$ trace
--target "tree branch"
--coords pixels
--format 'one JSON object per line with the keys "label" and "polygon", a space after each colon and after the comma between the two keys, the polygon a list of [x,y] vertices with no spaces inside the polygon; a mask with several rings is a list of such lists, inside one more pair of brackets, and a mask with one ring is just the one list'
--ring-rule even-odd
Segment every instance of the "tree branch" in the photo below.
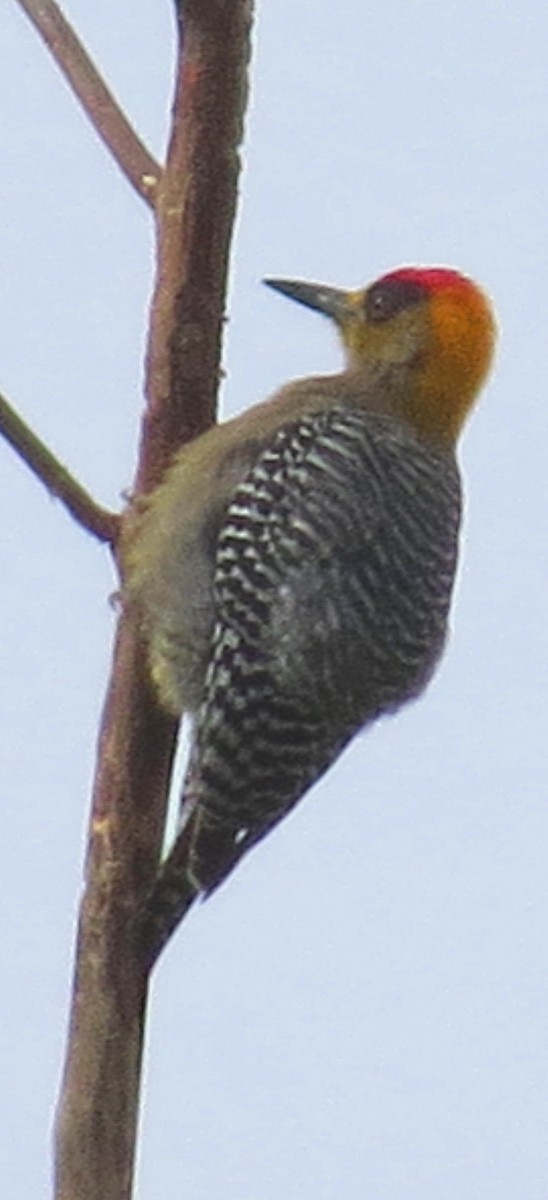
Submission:
{"label": "tree branch", "polygon": [[99,506],[90,494],[86,491],[15,411],[4,396],[0,392],[0,433],[9,443],[34,474],[55,497],[59,499],[79,524],[101,541],[115,544],[121,518],[115,514]]}
{"label": "tree branch", "polygon": [[238,150],[243,134],[243,118],[247,97],[247,71],[253,0],[190,0],[178,6],[179,34],[184,19],[184,57],[176,78],[173,127],[167,167],[157,195],[158,231],[158,264],[147,357],[148,409],[143,422],[139,487],[146,491],[158,480],[176,448],[205,430],[215,418],[229,247],[235,212],[240,165]]}
{"label": "tree branch", "polygon": [[153,207],[161,169],[137,135],[117,103],[71,26],[63,15],[54,0],[17,0],[42,37],[89,119],[127,179],[144,200]]}
{"label": "tree branch", "polygon": [[167,795],[175,741],[175,724],[157,709],[144,677],[143,654],[136,633],[124,621],[117,634],[111,681],[105,705],[98,750],[98,764],[93,796],[85,876],[85,890],[80,910],[73,994],[66,1061],[56,1125],[55,1200],[130,1200],[139,1104],[141,1061],[147,1001],[146,968],[133,951],[133,912],[143,887],[151,884],[161,847]]}
{"label": "tree branch", "polygon": [[[58,1113],[56,1147],[56,1200],[130,1200],[139,1101],[139,1083],[148,972],[137,949],[136,928],[158,868],[176,731],[175,722],[157,709],[146,677],[143,652],[129,612],[121,615],[113,671],[103,721],[91,818],[85,890],[80,913],[71,1026]],[[250,0],[193,0],[184,10],[184,41],[180,38],[172,134],[167,165],[158,196],[158,261],[147,357],[147,400],[135,494],[140,495],[159,478],[168,459],[184,440],[212,422],[218,377],[228,252],[236,198],[251,17]],[[123,530],[132,526],[132,507],[122,518]]]}

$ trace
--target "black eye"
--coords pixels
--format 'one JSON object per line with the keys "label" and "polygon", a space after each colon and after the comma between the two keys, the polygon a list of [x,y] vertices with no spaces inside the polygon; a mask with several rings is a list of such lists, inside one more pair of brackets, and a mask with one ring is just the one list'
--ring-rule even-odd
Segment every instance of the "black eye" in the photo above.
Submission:
{"label": "black eye", "polygon": [[422,284],[412,280],[394,277],[379,281],[367,291],[365,298],[365,313],[368,320],[374,323],[379,323],[389,319],[408,308],[417,304],[425,297],[425,290]]}

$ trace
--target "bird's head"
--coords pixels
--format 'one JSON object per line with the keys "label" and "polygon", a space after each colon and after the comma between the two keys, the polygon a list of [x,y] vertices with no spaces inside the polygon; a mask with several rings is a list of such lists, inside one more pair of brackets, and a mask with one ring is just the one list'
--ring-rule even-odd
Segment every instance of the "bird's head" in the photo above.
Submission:
{"label": "bird's head", "polygon": [[452,269],[437,267],[401,267],[385,275],[364,289],[348,291],[324,285],[289,280],[269,279],[265,283],[291,298],[332,318],[338,327],[347,355],[349,371],[375,380],[379,397],[389,396],[392,409],[399,410],[423,437],[449,445],[455,442],[465,419],[486,377],[492,359],[495,339],[495,325],[492,308],[487,298],[472,280]]}

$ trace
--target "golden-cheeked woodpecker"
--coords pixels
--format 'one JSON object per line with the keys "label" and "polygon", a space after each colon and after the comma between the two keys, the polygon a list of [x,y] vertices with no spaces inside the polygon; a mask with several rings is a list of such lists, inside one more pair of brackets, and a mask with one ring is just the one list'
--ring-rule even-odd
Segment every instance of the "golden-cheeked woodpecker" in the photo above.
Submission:
{"label": "golden-cheeked woodpecker", "polygon": [[159,702],[173,715],[193,714],[193,738],[183,797],[181,831],[160,879],[154,904],[157,949],[194,898],[217,887],[246,852],[284,817],[363,726],[417,696],[428,683],[444,646],[456,564],[461,502],[455,446],[464,421],[487,374],[496,333],[489,301],[471,280],[451,269],[403,267],[353,292],[299,281],[267,280],[271,288],[330,317],[339,329],[347,362],[341,373],[292,381],[263,403],[204,434],[182,450],[144,506],[125,556],[124,599],[138,610]]}

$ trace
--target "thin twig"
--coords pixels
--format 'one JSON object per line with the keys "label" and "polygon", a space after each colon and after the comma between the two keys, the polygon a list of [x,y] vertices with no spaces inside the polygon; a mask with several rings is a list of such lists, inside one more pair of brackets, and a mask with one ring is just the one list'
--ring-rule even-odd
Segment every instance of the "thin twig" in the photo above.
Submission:
{"label": "thin twig", "polygon": [[115,544],[120,520],[117,515],[99,506],[90,494],[86,491],[15,411],[4,396],[0,392],[0,435],[4,437],[37,478],[41,481],[50,493],[60,500],[77,522],[100,541]]}
{"label": "thin twig", "polygon": [[141,197],[154,208],[156,190],[161,174],[161,168],[138,137],[111,93],[88,54],[54,0],[17,0],[42,37],[94,127],[124,174]]}

